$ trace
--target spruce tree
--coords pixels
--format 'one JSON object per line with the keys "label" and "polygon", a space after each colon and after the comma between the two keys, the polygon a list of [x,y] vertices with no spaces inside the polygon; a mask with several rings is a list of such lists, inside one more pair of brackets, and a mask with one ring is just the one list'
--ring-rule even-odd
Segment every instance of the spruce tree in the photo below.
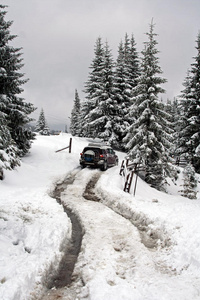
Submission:
{"label": "spruce tree", "polygon": [[192,152],[191,148],[190,139],[191,134],[190,133],[190,119],[188,116],[188,112],[190,109],[190,104],[192,96],[191,93],[191,74],[189,69],[187,73],[186,77],[183,83],[184,89],[182,92],[182,94],[179,98],[179,102],[180,118],[179,122],[180,124],[180,129],[177,133],[178,141],[178,145],[177,154],[182,156],[190,161],[192,160],[192,156],[191,152]]}
{"label": "spruce tree", "polygon": [[35,130],[35,131],[40,133],[42,135],[50,135],[50,130],[47,123],[45,116],[44,111],[42,108],[36,125]]}
{"label": "spruce tree", "polygon": [[182,196],[186,197],[190,199],[196,199],[197,192],[196,190],[197,184],[197,180],[195,176],[195,172],[194,167],[190,164],[189,164],[184,168],[183,173],[183,182],[184,180],[183,186],[183,190],[180,191]]}
{"label": "spruce tree", "polygon": [[94,129],[95,129],[96,133],[96,137],[103,139],[104,141],[108,141],[112,143],[113,137],[112,132],[113,134],[113,122],[114,122],[113,118],[115,114],[115,107],[113,103],[113,67],[114,65],[112,56],[111,51],[107,42],[105,43],[104,49],[103,62],[102,67],[103,65],[100,81],[101,79],[101,90],[96,100],[96,106],[89,112],[88,116],[90,120],[89,126]]}
{"label": "spruce tree", "polygon": [[27,80],[23,79],[24,74],[19,72],[23,65],[23,60],[20,53],[21,49],[12,47],[10,43],[16,36],[10,34],[10,27],[13,22],[4,20],[6,14],[5,10],[6,6],[0,4],[0,29],[1,33],[0,38],[0,92],[2,105],[1,106],[1,112],[5,115],[7,123],[10,133],[11,137],[17,145],[19,155],[21,156],[26,154],[29,150],[31,146],[31,142],[34,138],[34,134],[28,129],[24,127],[31,119],[29,116],[35,109],[32,104],[25,102],[23,98],[19,97],[23,90],[22,86]]}
{"label": "spruce tree", "polygon": [[82,106],[82,110],[86,113],[83,117],[83,121],[85,125],[83,127],[87,128],[86,135],[87,136],[95,138],[96,137],[103,139],[104,141],[108,141],[112,143],[114,139],[113,135],[113,131],[114,117],[116,113],[116,109],[115,104],[113,99],[114,94],[113,89],[113,69],[114,65],[112,56],[111,51],[107,42],[103,48],[103,46],[100,37],[97,41],[95,51],[95,57],[91,66],[92,71],[87,82],[85,91],[87,95],[86,98],[86,103]]}
{"label": "spruce tree", "polygon": [[[118,56],[116,62],[114,77],[114,91],[117,110],[116,115],[116,120],[114,129],[115,135],[115,139],[114,144],[116,148],[121,149],[122,147],[122,140],[124,136],[124,133],[126,129],[129,124],[128,123],[125,119],[126,113],[127,115],[127,110],[130,104],[130,85],[128,84],[128,80],[126,76],[127,72],[125,64],[125,52],[123,42],[121,41],[118,48]],[[128,42],[126,45],[126,53],[128,50]]]}
{"label": "spruce tree", "polygon": [[161,77],[162,71],[159,65],[159,60],[157,56],[159,52],[156,47],[157,43],[155,38],[156,34],[154,32],[154,24],[151,22],[149,34],[147,32],[148,41],[144,43],[145,45],[143,52],[142,50],[141,74],[138,78],[134,93],[133,103],[131,110],[133,121],[124,140],[128,144],[126,145],[130,158],[136,163],[140,163],[145,170],[145,181],[153,187],[164,190],[165,176],[170,175],[171,168],[168,162],[169,156],[168,154],[169,140],[170,133],[167,131],[168,127],[168,120],[167,120],[163,105],[157,96],[161,93],[164,93],[164,89],[159,86],[167,81]]}
{"label": "spruce tree", "polygon": [[104,48],[103,46],[101,37],[99,37],[96,41],[94,52],[94,58],[92,62],[90,67],[91,71],[89,74],[87,82],[85,84],[85,88],[84,92],[86,93],[86,101],[84,105],[84,110],[85,114],[83,117],[84,123],[83,121],[83,126],[85,134],[85,136],[95,138],[97,133],[97,129],[92,123],[95,119],[95,114],[90,114],[91,111],[97,107],[100,101],[100,98],[102,94],[102,75],[104,68]]}
{"label": "spruce tree", "polygon": [[115,124],[116,148],[122,149],[124,148],[123,143],[123,139],[127,132],[129,126],[131,122],[129,115],[129,110],[132,103],[132,98],[133,90],[137,84],[136,80],[139,74],[139,64],[138,55],[136,49],[136,43],[132,34],[131,42],[127,34],[126,33],[124,43],[120,42],[118,50],[118,54],[115,71],[114,78],[114,87],[115,99],[117,102],[117,107],[118,107]]}
{"label": "spruce tree", "polygon": [[89,135],[89,131],[88,127],[87,118],[88,115],[90,110],[89,111],[89,106],[87,100],[80,102],[80,136],[84,137],[88,137]]}
{"label": "spruce tree", "polygon": [[73,108],[71,114],[71,120],[70,127],[70,131],[73,136],[80,136],[81,130],[81,119],[80,115],[81,111],[81,105],[79,96],[77,90],[75,90],[75,96]]}
{"label": "spruce tree", "polygon": [[[124,57],[124,61],[125,79],[127,92],[127,96],[128,94],[131,98],[133,87],[134,89],[137,84],[137,77],[139,76],[140,72],[140,67],[138,55],[136,48],[136,45],[135,40],[133,35],[132,33],[131,40],[130,40],[127,33],[126,32],[124,43],[124,47],[123,51]],[[129,108],[130,104],[131,100],[129,99],[128,104],[127,102]]]}
{"label": "spruce tree", "polygon": [[171,136],[170,141],[171,141],[170,152],[171,156],[175,157],[173,158],[175,159],[177,155],[177,150],[179,142],[179,138],[178,134],[180,131],[180,113],[179,108],[178,101],[175,97],[172,102],[170,99],[167,99],[167,103],[163,105],[166,113],[166,117],[168,118],[168,131],[171,132]]}
{"label": "spruce tree", "polygon": [[200,32],[197,38],[197,55],[194,59],[195,61],[191,64],[191,69],[188,73],[184,83],[185,88],[182,92],[180,99],[180,105],[182,112],[182,127],[180,133],[180,138],[179,153],[187,157],[190,161],[194,167],[196,172],[200,173],[200,158],[198,149],[200,145],[200,88]]}
{"label": "spruce tree", "polygon": [[131,94],[133,93],[133,89],[136,87],[137,83],[137,79],[140,74],[140,63],[137,50],[136,47],[136,43],[133,34],[132,34],[130,42],[130,51],[129,68],[129,80],[131,87]]}
{"label": "spruce tree", "polygon": [[104,62],[103,67],[104,65],[102,76],[102,94],[100,98],[99,99],[99,104],[97,108],[96,107],[96,111],[98,115],[97,119],[95,121],[96,126],[97,124],[98,132],[98,137],[104,140],[104,141],[108,141],[112,143],[114,137],[113,136],[113,130],[115,111],[115,106],[113,102],[114,97],[113,90],[113,72],[114,64],[112,54],[108,44],[108,42],[107,41],[104,47]]}
{"label": "spruce tree", "polygon": [[[2,180],[4,176],[3,173],[3,169],[7,169],[10,170],[14,168],[15,166],[20,165],[20,162],[18,153],[18,149],[15,143],[10,134],[9,128],[8,128],[6,119],[5,114],[1,112],[1,109],[0,111],[0,180]],[[3,97],[1,96],[0,96],[1,99]]]}

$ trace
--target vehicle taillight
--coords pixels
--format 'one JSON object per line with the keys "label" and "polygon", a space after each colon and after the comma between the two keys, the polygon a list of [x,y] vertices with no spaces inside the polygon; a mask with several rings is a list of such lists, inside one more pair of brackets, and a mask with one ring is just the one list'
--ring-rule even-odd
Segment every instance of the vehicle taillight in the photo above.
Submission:
{"label": "vehicle taillight", "polygon": [[84,153],[80,153],[81,157],[83,154]]}
{"label": "vehicle taillight", "polygon": [[104,158],[104,155],[102,154],[100,154],[100,158]]}

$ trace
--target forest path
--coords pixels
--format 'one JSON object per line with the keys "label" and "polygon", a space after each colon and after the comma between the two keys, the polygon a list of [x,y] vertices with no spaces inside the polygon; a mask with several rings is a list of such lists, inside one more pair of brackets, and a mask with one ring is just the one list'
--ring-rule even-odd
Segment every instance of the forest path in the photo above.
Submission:
{"label": "forest path", "polygon": [[[70,185],[65,184],[64,189],[61,189],[61,202],[66,209],[71,211],[76,217],[80,224],[83,235],[80,251],[72,276],[71,281],[67,286],[59,288],[54,287],[50,290],[46,291],[46,295],[41,299],[46,300],[63,299],[67,300],[88,299],[95,299],[102,300],[113,299],[117,300],[134,299],[143,299],[148,295],[149,299],[170,299],[164,297],[165,293],[171,299],[179,299],[179,292],[185,288],[183,283],[172,270],[168,269],[164,262],[160,260],[157,256],[159,250],[152,248],[152,244],[144,242],[137,227],[128,220],[103,204],[100,198],[94,193],[95,185],[102,173],[101,171],[85,169],[76,173]],[[178,287],[177,295],[174,298],[174,292]]]}

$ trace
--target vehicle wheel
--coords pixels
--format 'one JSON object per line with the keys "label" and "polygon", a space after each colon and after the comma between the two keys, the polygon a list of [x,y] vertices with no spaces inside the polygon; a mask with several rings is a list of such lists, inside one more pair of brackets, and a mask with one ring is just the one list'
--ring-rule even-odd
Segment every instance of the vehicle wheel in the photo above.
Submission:
{"label": "vehicle wheel", "polygon": [[102,171],[106,171],[108,167],[107,162],[105,161],[101,168]]}

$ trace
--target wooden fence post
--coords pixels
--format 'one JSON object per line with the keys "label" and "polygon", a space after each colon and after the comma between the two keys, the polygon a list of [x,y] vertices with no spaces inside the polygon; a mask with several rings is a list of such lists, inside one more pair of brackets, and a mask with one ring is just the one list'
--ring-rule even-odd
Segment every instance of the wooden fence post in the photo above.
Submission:
{"label": "wooden fence post", "polygon": [[71,153],[72,143],[72,138],[70,138],[69,146],[63,148],[56,151],[55,150],[56,153],[69,148],[69,153]]}
{"label": "wooden fence post", "polygon": [[69,153],[71,153],[72,143],[72,138],[70,138],[69,147]]}
{"label": "wooden fence post", "polygon": [[134,194],[133,194],[135,198],[136,189],[138,176],[138,170],[136,173],[135,185],[134,188]]}

